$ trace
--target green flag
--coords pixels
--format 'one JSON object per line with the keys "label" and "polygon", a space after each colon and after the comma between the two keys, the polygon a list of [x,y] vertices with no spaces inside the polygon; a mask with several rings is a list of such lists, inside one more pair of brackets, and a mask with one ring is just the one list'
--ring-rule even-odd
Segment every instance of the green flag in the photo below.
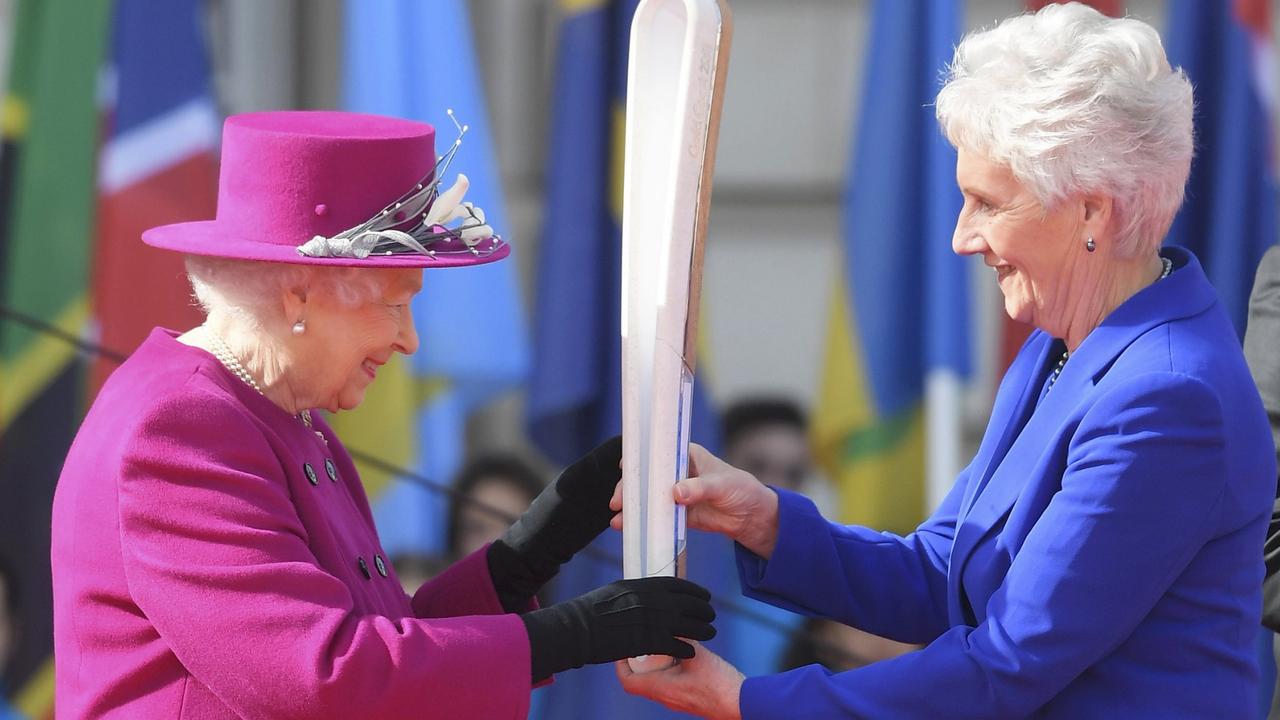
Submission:
{"label": "green flag", "polygon": [[[0,302],[8,308],[55,323],[65,330],[79,333],[88,317],[87,296],[89,262],[92,250],[96,155],[100,121],[96,90],[104,49],[110,4],[99,0],[25,0],[18,3],[8,97],[4,101],[5,171],[0,220]],[[74,358],[70,346],[9,322],[0,327],[0,433],[9,425]]]}
{"label": "green flag", "polygon": [[[0,150],[0,308],[38,318],[79,335],[88,319],[88,273],[94,245],[95,170],[101,117],[96,100],[112,3],[103,0],[18,0],[15,9],[8,88],[0,118],[4,146]],[[20,579],[23,634],[5,681],[18,691],[19,709],[36,720],[52,717],[50,582],[49,577],[49,510],[58,473],[80,417],[85,366],[67,343],[21,326],[0,312],[0,484],[6,499],[0,506],[0,552],[6,552]]]}

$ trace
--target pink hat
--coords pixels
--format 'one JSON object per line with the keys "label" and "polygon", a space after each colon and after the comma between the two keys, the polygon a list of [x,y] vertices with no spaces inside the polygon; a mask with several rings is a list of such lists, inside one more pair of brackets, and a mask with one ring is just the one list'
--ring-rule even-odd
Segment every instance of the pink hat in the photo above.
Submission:
{"label": "pink hat", "polygon": [[511,248],[485,223],[483,210],[461,200],[468,184],[463,176],[446,192],[438,188],[460,142],[455,142],[440,159],[434,153],[434,129],[427,123],[347,112],[279,111],[229,116],[224,125],[217,213],[214,220],[163,225],[143,232],[142,238],[148,245],[190,254],[286,263],[370,267],[456,267],[492,262],[507,257]]}

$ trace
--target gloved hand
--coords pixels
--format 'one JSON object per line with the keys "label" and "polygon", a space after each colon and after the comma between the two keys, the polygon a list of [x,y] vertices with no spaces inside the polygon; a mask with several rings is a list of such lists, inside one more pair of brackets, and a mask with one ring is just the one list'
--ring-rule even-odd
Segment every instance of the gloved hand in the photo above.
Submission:
{"label": "gloved hand", "polygon": [[568,601],[522,614],[530,642],[533,683],[541,682],[555,673],[589,664],[602,663],[649,654],[661,654],[687,659],[694,657],[694,647],[676,638],[706,641],[717,634],[711,623],[715,617],[708,592],[694,583],[675,577],[649,577],[615,582]]}
{"label": "gloved hand", "polygon": [[500,601],[507,612],[520,612],[543,585],[556,575],[560,567],[604,531],[615,514],[608,505],[620,477],[621,437],[613,437],[567,468],[556,481],[541,492],[528,509],[487,551],[487,563]]}

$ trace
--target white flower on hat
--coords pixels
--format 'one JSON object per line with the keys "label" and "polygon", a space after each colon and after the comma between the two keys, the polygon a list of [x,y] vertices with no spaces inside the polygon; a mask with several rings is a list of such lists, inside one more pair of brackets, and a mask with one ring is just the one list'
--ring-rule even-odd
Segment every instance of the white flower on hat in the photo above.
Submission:
{"label": "white flower on hat", "polygon": [[[465,175],[459,174],[451,187],[443,193],[439,193],[440,179],[456,152],[467,129],[453,120],[459,131],[459,137],[445,154],[439,158],[430,175],[419,182],[412,190],[365,222],[331,237],[316,236],[297,248],[298,253],[312,257],[349,257],[362,259],[374,254],[391,254],[408,251],[430,256],[463,252],[480,255],[482,244],[489,240],[484,252],[496,252],[502,243],[487,223],[484,211],[470,202],[462,201],[470,182]],[[463,249],[446,247],[456,239],[462,241]],[[413,222],[413,218],[421,218],[420,222]]]}
{"label": "white flower on hat", "polygon": [[493,228],[486,224],[484,211],[470,202],[462,202],[463,197],[469,188],[469,181],[465,174],[459,174],[453,186],[437,198],[424,218],[422,225],[428,228],[443,226],[458,220],[464,220],[462,224],[453,228],[467,247],[474,247],[482,241],[494,237]]}

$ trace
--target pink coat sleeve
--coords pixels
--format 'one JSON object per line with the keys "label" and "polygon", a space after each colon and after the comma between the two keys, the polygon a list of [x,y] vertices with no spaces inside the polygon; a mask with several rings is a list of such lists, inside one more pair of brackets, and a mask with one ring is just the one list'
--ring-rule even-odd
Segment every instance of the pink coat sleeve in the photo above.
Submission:
{"label": "pink coat sleeve", "polygon": [[162,402],[146,421],[126,455],[119,483],[120,530],[126,579],[135,602],[187,670],[237,713],[246,718],[364,717],[369,718],[524,718],[529,708],[530,676],[528,640],[519,617],[508,614],[398,619],[358,613],[347,585],[317,565],[272,447],[235,404],[210,395],[208,403]]}
{"label": "pink coat sleeve", "polygon": [[[494,588],[487,562],[488,544],[453,564],[439,575],[421,586],[412,599],[412,605],[415,615],[420,618],[447,617],[468,614],[501,614],[505,612]],[[537,598],[531,598],[526,609],[533,610],[538,608]]]}

